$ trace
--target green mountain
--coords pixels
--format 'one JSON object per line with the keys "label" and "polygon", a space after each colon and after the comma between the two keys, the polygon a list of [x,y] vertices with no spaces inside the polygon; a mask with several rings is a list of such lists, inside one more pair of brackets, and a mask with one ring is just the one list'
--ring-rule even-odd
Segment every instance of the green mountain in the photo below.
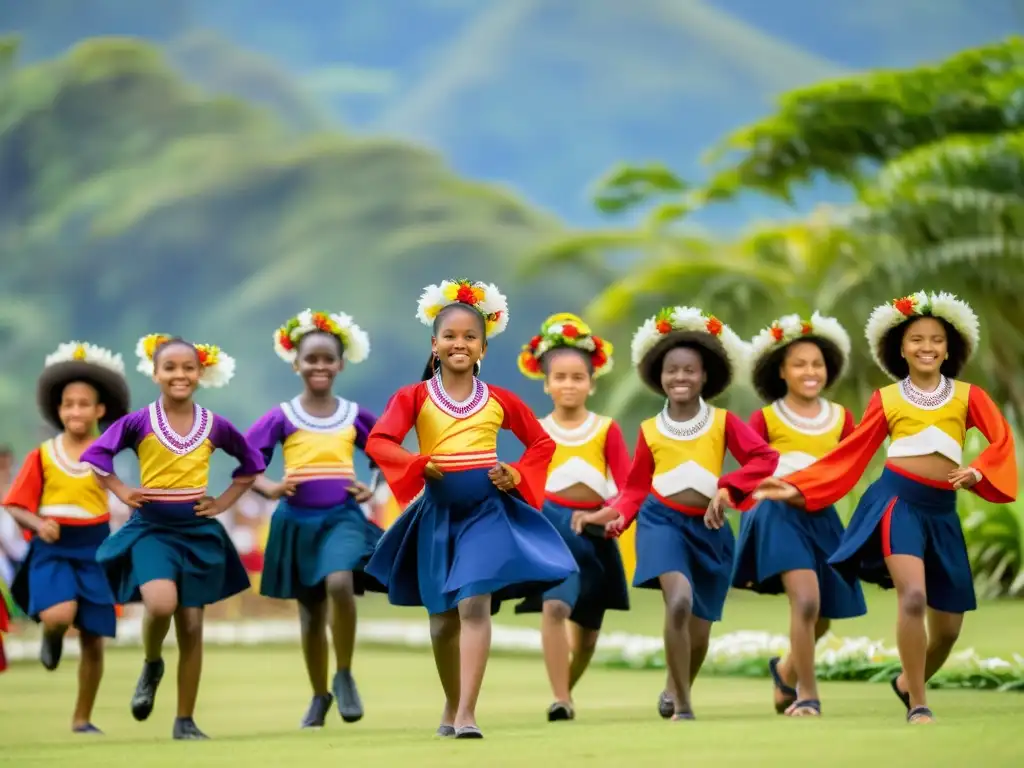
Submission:
{"label": "green mountain", "polygon": [[[136,339],[148,332],[166,332],[218,344],[238,359],[238,377],[226,391],[204,394],[204,401],[245,425],[296,389],[295,375],[272,354],[271,334],[288,316],[308,306],[351,312],[370,334],[375,350],[370,362],[344,375],[345,393],[379,409],[394,389],[418,376],[429,350],[429,332],[413,319],[421,286],[460,274],[497,283],[512,295],[512,330],[496,346],[492,368],[499,375],[512,375],[517,347],[553,308],[577,308],[593,287],[562,278],[525,293],[511,284],[517,257],[560,231],[559,224],[501,189],[460,179],[433,153],[395,141],[351,138],[336,132],[299,132],[262,107],[188,86],[156,49],[133,40],[99,39],[80,45],[61,58],[18,68],[11,50],[0,70],[0,242],[6,255],[0,265],[4,302],[0,303],[0,405],[6,438],[24,449],[37,436],[34,409],[25,405],[45,353],[68,338],[82,338],[122,351],[131,368]],[[136,405],[153,396],[152,384],[132,374]]]}

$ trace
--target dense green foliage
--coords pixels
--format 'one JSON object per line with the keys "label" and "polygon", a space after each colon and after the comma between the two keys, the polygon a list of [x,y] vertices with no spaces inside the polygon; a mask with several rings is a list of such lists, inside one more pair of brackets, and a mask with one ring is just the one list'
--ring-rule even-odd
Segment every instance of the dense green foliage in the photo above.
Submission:
{"label": "dense green foliage", "polygon": [[[919,290],[952,291],[971,303],[981,318],[983,344],[964,377],[987,388],[1019,429],[1024,423],[1024,303],[1024,175],[1024,66],[1024,38],[1011,39],[964,52],[938,64],[900,71],[871,72],[786,93],[776,113],[727,137],[710,157],[718,168],[707,185],[693,190],[660,166],[619,167],[605,179],[594,201],[603,210],[617,212],[649,207],[639,227],[575,234],[540,251],[530,266],[535,270],[547,264],[576,265],[608,283],[586,310],[589,321],[620,342],[662,304],[688,303],[707,309],[748,338],[783,313],[820,311],[838,318],[854,337],[851,373],[831,394],[860,413],[873,389],[886,381],[873,365],[860,330],[875,304]],[[823,207],[806,219],[755,226],[732,240],[712,239],[687,227],[686,215],[698,207],[726,203],[751,190],[791,200],[797,187],[817,181],[823,174],[849,184],[857,199],[849,207]],[[1019,506],[996,507],[971,500],[963,507],[980,593],[1024,591],[1024,543]],[[632,417],[654,406],[631,371],[619,367],[606,403],[614,413]],[[727,404],[745,413],[755,405],[748,390],[731,392]],[[639,252],[639,260],[609,270],[609,262],[618,251]]]}

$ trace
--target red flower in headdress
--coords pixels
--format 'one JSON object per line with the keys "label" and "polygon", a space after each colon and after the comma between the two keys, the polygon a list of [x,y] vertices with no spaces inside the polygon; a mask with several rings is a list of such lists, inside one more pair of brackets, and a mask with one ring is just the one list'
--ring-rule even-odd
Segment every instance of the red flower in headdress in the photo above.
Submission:
{"label": "red flower in headdress", "polygon": [[575,325],[569,324],[564,324],[562,330],[562,335],[567,338],[576,338],[580,335],[580,331]]}
{"label": "red flower in headdress", "polygon": [[468,285],[460,285],[456,295],[456,301],[463,303],[473,305],[477,304],[477,296],[472,286]]}
{"label": "red flower in headdress", "polygon": [[782,328],[777,325],[773,325],[770,330],[771,335],[776,342],[781,342],[784,337],[784,332]]}
{"label": "red flower in headdress", "polygon": [[526,350],[521,355],[521,361],[523,368],[532,373],[541,372],[540,364],[536,357]]}
{"label": "red flower in headdress", "polygon": [[671,323],[667,320],[661,320],[657,322],[656,327],[657,331],[661,334],[666,334],[672,331],[672,327]]}
{"label": "red flower in headdress", "polygon": [[805,335],[811,334],[813,331],[813,326],[808,322],[804,322],[802,326],[802,334]]}
{"label": "red flower in headdress", "polygon": [[716,336],[720,334],[723,328],[723,323],[712,315],[707,321],[706,325],[707,331],[711,334]]}
{"label": "red flower in headdress", "polygon": [[894,300],[893,305],[900,313],[906,316],[910,316],[914,314],[915,310],[915,300],[911,297],[905,297]]}
{"label": "red flower in headdress", "polygon": [[541,342],[543,338],[539,335],[535,335],[530,341],[529,346],[531,350],[536,350]]}
{"label": "red flower in headdress", "polygon": [[278,341],[282,348],[289,351],[295,348],[287,331],[283,329],[279,332]]}

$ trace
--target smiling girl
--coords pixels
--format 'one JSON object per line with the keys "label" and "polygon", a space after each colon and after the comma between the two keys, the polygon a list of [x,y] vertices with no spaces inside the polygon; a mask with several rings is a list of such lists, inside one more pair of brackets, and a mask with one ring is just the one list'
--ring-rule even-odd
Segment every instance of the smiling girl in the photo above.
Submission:
{"label": "smiling girl", "polygon": [[[149,335],[138,341],[139,371],[150,374],[161,390],[157,401],[118,420],[82,454],[82,459],[100,478],[101,483],[134,511],[129,521],[100,546],[97,555],[120,604],[142,601],[146,609],[143,624],[144,667],[131,702],[132,715],[141,722],[150,716],[164,671],[163,642],[174,618],[179,653],[177,714],[172,731],[174,739],[206,739],[193,720],[202,664],[203,607],[247,590],[249,579],[225,528],[214,518],[228,510],[265,469],[264,461],[232,424],[193,402],[196,387],[222,387],[233,377],[234,361],[215,346],[200,345],[164,335]],[[207,493],[210,456],[218,447],[239,461],[231,486],[216,499]],[[126,448],[135,451],[139,461],[141,488],[129,488],[114,474],[114,457]]]}
{"label": "smiling girl", "polygon": [[[543,380],[545,392],[551,396],[555,409],[540,423],[556,443],[555,455],[549,466],[542,512],[553,523],[572,553],[581,571],[553,589],[524,601],[516,609],[517,613],[542,612],[541,629],[545,663],[555,700],[547,714],[549,721],[572,720],[575,716],[571,693],[593,656],[606,610],[629,610],[628,588],[618,543],[604,537],[604,524],[616,517],[613,511],[601,508],[624,485],[629,466],[629,454],[620,428],[613,420],[587,411],[587,398],[593,392],[594,381],[612,369],[612,344],[594,335],[580,318],[567,312],[551,316],[521,352],[518,361],[520,371],[529,378]],[[567,624],[571,622],[571,643]]]}
{"label": "smiling girl", "polygon": [[[955,490],[968,488],[987,501],[1004,504],[1016,500],[1017,469],[1012,431],[985,391],[956,379],[979,344],[978,319],[970,307],[951,294],[918,292],[874,309],[865,331],[876,364],[896,382],[875,392],[857,429],[815,464],[783,478],[770,478],[761,484],[754,498],[780,501],[814,510],[826,507],[851,491],[886,438],[890,440],[884,472],[862,496],[839,546],[829,561],[851,585],[858,578],[898,591],[897,643],[903,670],[891,683],[906,709],[908,723],[931,723],[935,717],[926,702],[926,683],[942,666],[957,640],[965,613],[977,606],[966,546],[957,513]],[[963,447],[967,429],[977,427],[991,445],[969,466],[963,466]]]}
{"label": "smiling girl", "polygon": [[[382,587],[362,571],[383,531],[367,519],[359,505],[371,497],[371,490],[357,481],[353,462],[355,447],[363,450],[376,418],[365,409],[332,393],[335,379],[346,363],[359,364],[369,356],[369,338],[347,313],[329,314],[306,309],[274,333],[276,353],[304,380],[303,393],[271,410],[249,429],[246,438],[269,465],[276,445],[282,445],[286,477],[278,484],[259,477],[256,487],[272,498],[281,500],[272,517],[260,587],[262,596],[299,601],[303,655],[314,696],[302,723],[302,728],[321,728],[334,699],[343,720],[352,724],[363,717],[363,706],[351,671],[356,625],[355,595]],[[328,692],[327,618],[329,601],[336,670]]]}
{"label": "smiling girl", "polygon": [[[828,631],[830,620],[856,617],[867,612],[859,582],[845,582],[826,562],[839,544],[844,529],[837,512],[831,505],[819,510],[805,510],[780,502],[764,501],[742,515],[731,586],[767,594],[786,593],[790,604],[790,655],[784,659],[774,658],[768,664],[775,686],[776,711],[793,716],[819,715],[821,710],[814,669],[815,641]],[[785,476],[810,465],[854,431],[854,422],[849,410],[820,396],[844,374],[851,347],[849,336],[836,320],[816,313],[807,321],[794,314],[780,318],[754,338],[751,345],[752,381],[755,390],[768,405],[752,414],[749,425],[781,454],[775,476]]]}
{"label": "smiling girl", "polygon": [[[635,587],[662,590],[665,607],[664,641],[671,686],[660,698],[659,710],[670,702],[674,720],[694,720],[689,692],[707,653],[712,622],[720,620],[730,583],[734,546],[733,532],[725,520],[726,505],[741,506],[761,479],[773,474],[779,454],[739,418],[706,402],[723,394],[746,360],[743,342],[718,319],[690,306],[664,309],[637,330],[632,343],[633,362],[646,386],[668,399],[660,414],[642,423],[633,460],[624,489],[610,506],[619,516],[607,525],[609,535],[619,535],[637,519]],[[726,449],[742,464],[737,471],[721,474]]]}
{"label": "smiling girl", "polygon": [[[391,399],[367,441],[366,452],[380,468],[400,505],[409,505],[381,539],[365,571],[387,586],[390,603],[405,606],[424,606],[428,612],[434,656],[446,700],[438,735],[471,739],[482,738],[475,711],[490,649],[492,615],[501,600],[528,596],[556,586],[579,570],[556,529],[538,511],[543,503],[545,476],[556,446],[526,405],[510,392],[484,383],[475,376],[488,344],[508,323],[506,300],[492,284],[448,281],[426,288],[419,302],[418,318],[433,329],[432,352],[423,381],[402,388]],[[526,446],[519,462],[500,462],[497,455],[498,432],[507,428]],[[419,450],[414,454],[401,446],[406,435],[415,428]]]}
{"label": "smiling girl", "polygon": [[95,440],[100,426],[123,416],[129,409],[129,395],[121,356],[88,343],[68,342],[47,357],[37,388],[38,407],[46,423],[59,433],[29,454],[2,504],[31,539],[28,553],[11,586],[12,596],[24,613],[42,625],[43,633],[40,660],[46,669],[55,671],[61,659],[65,635],[72,625],[79,630],[80,655],[78,694],[71,725],[74,733],[101,734],[90,718],[103,673],[104,638],[116,636],[116,616],[113,592],[96,557],[97,549],[110,532],[108,493],[80,457]]}

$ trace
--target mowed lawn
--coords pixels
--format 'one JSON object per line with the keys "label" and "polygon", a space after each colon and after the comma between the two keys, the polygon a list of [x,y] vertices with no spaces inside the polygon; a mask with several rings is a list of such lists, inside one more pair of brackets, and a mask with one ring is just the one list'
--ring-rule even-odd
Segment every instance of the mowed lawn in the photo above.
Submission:
{"label": "mowed lawn", "polygon": [[[214,739],[206,743],[176,743],[169,740],[175,701],[174,650],[168,652],[168,669],[154,715],[143,725],[132,720],[127,706],[142,659],[137,649],[119,649],[109,652],[107,672],[94,720],[108,734],[103,737],[72,736],[67,726],[75,688],[75,660],[70,659],[54,674],[33,663],[18,663],[0,677],[0,764],[23,767],[73,764],[78,768],[108,768],[122,760],[133,766],[271,766],[404,765],[441,768],[538,765],[543,761],[592,766],[661,766],[674,763],[725,766],[787,766],[826,761],[829,766],[862,766],[900,758],[926,765],[959,765],[981,757],[988,767],[1024,765],[1024,742],[1019,735],[1024,716],[1024,695],[1008,693],[934,691],[930,697],[940,722],[930,727],[907,727],[902,707],[885,684],[833,683],[821,686],[825,716],[819,720],[782,718],[773,713],[768,681],[705,677],[694,691],[698,721],[678,724],[661,720],[654,709],[664,672],[592,669],[577,691],[578,720],[548,725],[544,716],[550,697],[540,659],[498,656],[491,661],[479,711],[484,741],[442,741],[433,737],[442,702],[430,652],[363,648],[358,652],[356,670],[368,714],[361,723],[345,726],[333,711],[326,730],[300,733],[296,727],[310,696],[298,648],[208,648],[197,721]],[[1024,649],[1024,603],[990,603],[969,617],[962,647],[975,646],[982,654],[1009,656]],[[775,600],[734,593],[720,632],[742,629],[786,630],[785,604]],[[836,628],[844,635],[865,635],[893,641],[892,597],[870,590],[871,615]],[[608,628],[656,635],[660,630],[660,606],[654,593],[635,595],[635,611],[613,616]],[[391,609],[376,597],[362,601],[363,617],[421,619],[419,611]],[[501,624],[536,626],[536,618],[514,616],[507,607],[496,619]]]}

